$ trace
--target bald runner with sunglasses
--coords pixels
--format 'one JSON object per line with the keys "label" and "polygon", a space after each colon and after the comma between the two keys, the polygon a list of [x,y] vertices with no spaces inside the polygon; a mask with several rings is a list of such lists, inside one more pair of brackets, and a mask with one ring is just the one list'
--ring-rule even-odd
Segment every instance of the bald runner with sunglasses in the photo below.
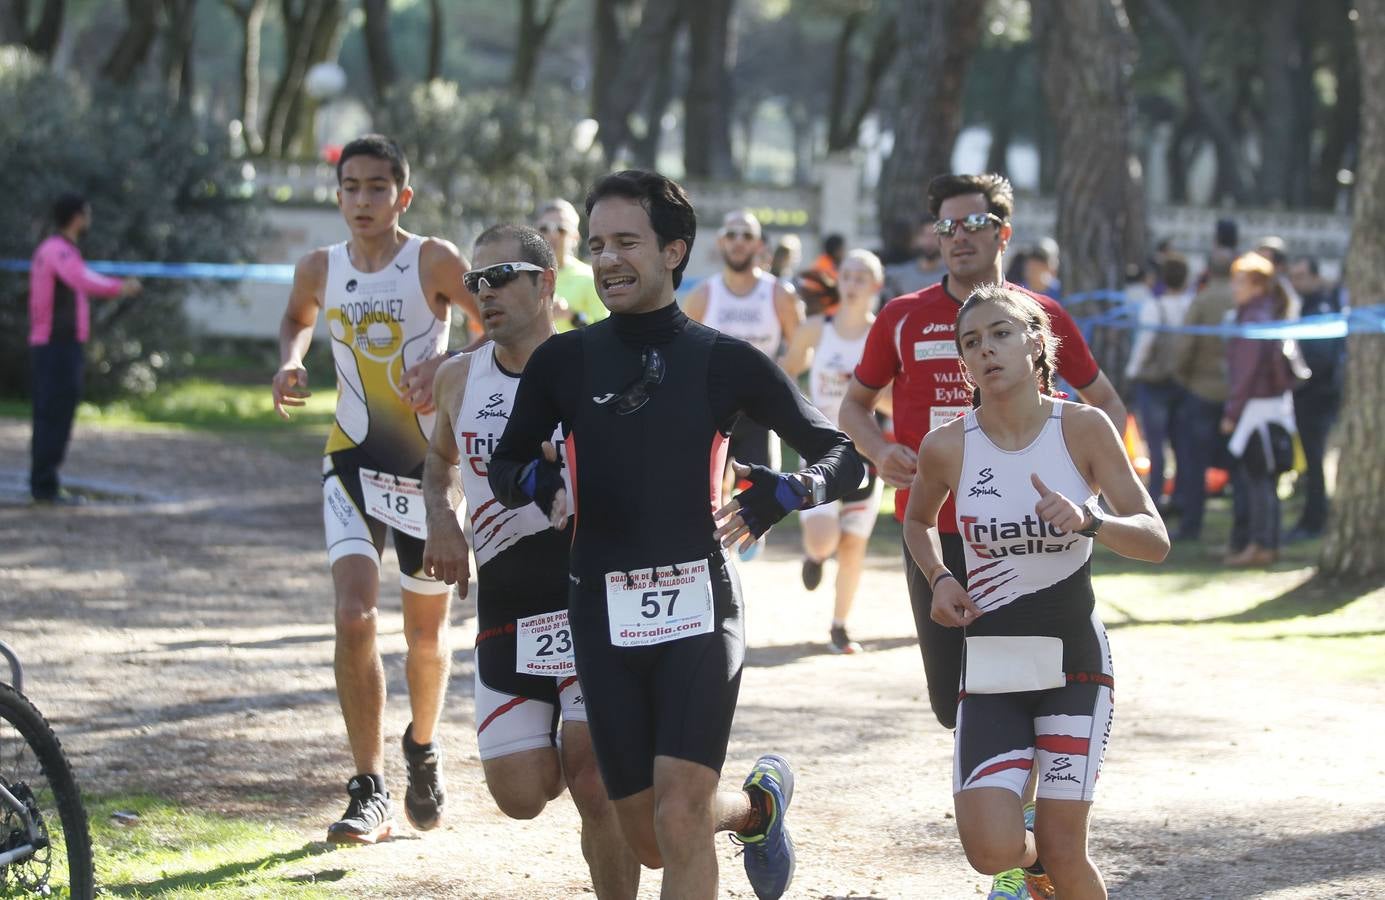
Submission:
{"label": "bald runner with sunglasses", "polygon": [[[489,481],[501,505],[518,510],[537,502],[556,527],[574,512],[568,610],[592,743],[624,834],[643,865],[664,869],[664,896],[715,898],[718,877],[714,833],[729,829],[745,844],[745,869],[758,898],[779,898],[793,877],[793,849],[784,818],[793,792],[793,774],[783,757],[766,753],[755,763],[741,791],[718,792],[744,661],[743,603],[738,579],[725,548],[757,539],[788,512],[831,501],[862,482],[865,467],[848,440],[811,406],[770,358],[749,344],[690,320],[674,300],[696,234],[696,216],[681,186],[653,172],[626,171],[600,178],[588,194],[589,242],[599,291],[612,316],[594,325],[553,337],[535,350],[520,380],[510,420],[491,458]],[[775,430],[809,463],[800,473],[784,474],[761,467],[737,467],[752,486],[718,510],[727,437],[741,414]],[[552,432],[560,424],[567,443],[566,468],[558,463]]]}
{"label": "bald runner with sunglasses", "polygon": [[[896,487],[895,516],[903,522],[923,436],[972,409],[973,393],[962,377],[954,334],[957,317],[964,301],[978,285],[1004,283],[1002,257],[1012,233],[1013,192],[1008,180],[998,174],[950,175],[934,178],[927,193],[947,272],[941,283],[892,299],[881,309],[867,337],[866,346],[840,410],[839,421],[862,454],[874,462],[883,481]],[[966,588],[968,574],[962,539],[958,532],[953,498],[949,497],[936,518],[945,569],[921,572],[906,547],[903,554],[907,582],[932,710],[943,727],[955,728],[963,652],[963,629],[943,627],[930,618],[934,583],[950,575]],[[1006,284],[1033,297],[1045,310],[1058,341],[1057,370],[1085,402],[1102,410],[1121,428],[1127,414],[1115,389],[1098,366],[1073,319],[1056,300]],[[872,412],[882,392],[891,386],[896,441],[887,440]],[[991,900],[1021,896],[1008,892],[1015,870],[997,877]],[[985,482],[967,487],[985,492]]]}
{"label": "bald runner with sunglasses", "polygon": [[[429,531],[424,557],[424,570],[466,594],[469,574],[468,541],[457,518],[464,501],[469,514],[470,549],[477,561],[477,636],[474,657],[476,739],[487,785],[500,811],[516,819],[533,819],[567,787],[582,818],[581,840],[597,898],[610,900],[636,897],[640,867],[621,832],[591,751],[583,689],[574,671],[572,633],[567,619],[570,522],[557,527],[533,503],[510,511],[495,501],[487,477],[492,452],[509,417],[519,379],[535,349],[553,335],[555,260],[549,245],[533,228],[500,224],[479,235],[473,249],[474,267],[464,279],[477,298],[488,342],[443,364],[436,377],[437,420],[423,472]],[[555,436],[555,456],[562,440]]]}

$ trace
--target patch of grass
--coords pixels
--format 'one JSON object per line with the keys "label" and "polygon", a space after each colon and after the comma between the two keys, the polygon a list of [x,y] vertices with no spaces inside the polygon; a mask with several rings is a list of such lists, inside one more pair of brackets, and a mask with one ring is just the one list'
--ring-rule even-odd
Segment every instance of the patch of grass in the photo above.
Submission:
{"label": "patch of grass", "polygon": [[[304,875],[302,862],[331,851],[330,845],[304,841],[301,836],[280,826],[182,809],[151,796],[126,796],[88,803],[99,884],[109,896],[141,898],[213,898],[219,900],[286,897],[296,900],[322,900],[347,896],[329,885],[346,874],[340,867],[315,867],[324,871]],[[111,817],[116,811],[133,813],[139,818],[131,824],[119,824]]]}
{"label": "patch of grass", "polygon": [[[255,431],[275,429],[291,429],[297,431],[324,431],[332,422],[335,404],[335,391],[330,387],[317,387],[305,406],[292,412],[292,418],[284,423],[274,411],[268,384],[234,384],[219,380],[189,378],[163,384],[149,397],[122,400],[100,406],[84,402],[78,409],[78,422],[113,427],[149,427],[195,428],[217,431]],[[0,400],[0,415],[28,419],[31,408],[26,400]]]}

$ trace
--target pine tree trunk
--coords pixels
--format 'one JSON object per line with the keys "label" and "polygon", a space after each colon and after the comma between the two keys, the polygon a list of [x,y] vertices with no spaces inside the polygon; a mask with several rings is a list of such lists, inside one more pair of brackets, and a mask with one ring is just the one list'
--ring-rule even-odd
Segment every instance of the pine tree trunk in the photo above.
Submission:
{"label": "pine tree trunk", "polygon": [[[1034,30],[1041,57],[1042,82],[1049,112],[1058,137],[1057,206],[1056,237],[1062,252],[1061,276],[1065,293],[1122,288],[1126,263],[1142,259],[1146,248],[1144,205],[1139,168],[1130,140],[1134,108],[1129,82],[1135,45],[1121,0],[1033,0]],[[1094,334],[1091,348],[1109,377],[1116,380],[1125,350],[1125,334]]]}
{"label": "pine tree trunk", "polygon": [[390,13],[388,0],[363,0],[365,18],[363,30],[372,82],[377,101],[383,98],[397,78],[397,70],[390,39]]}
{"label": "pine tree trunk", "polygon": [[[1341,446],[1333,510],[1320,564],[1322,574],[1332,577],[1378,580],[1385,576],[1385,466],[1381,465],[1380,436],[1385,433],[1385,334],[1353,334],[1348,339],[1348,364],[1339,431]],[[1347,288],[1355,304],[1372,305],[1385,296],[1385,257],[1378,251],[1385,239],[1385,0],[1357,0],[1356,36],[1361,78],[1361,149],[1356,177],[1355,206],[1351,245],[1346,265]]]}
{"label": "pine tree trunk", "polygon": [[878,221],[883,234],[897,220],[914,218],[926,209],[926,188],[932,177],[949,172],[954,145],[961,127],[962,93],[968,64],[979,42],[984,3],[954,3],[947,0],[906,0],[900,3],[897,18],[903,77],[899,79],[899,109],[896,121],[894,147],[882,170],[879,185]]}
{"label": "pine tree trunk", "polygon": [[686,14],[689,24],[689,52],[690,70],[684,97],[684,162],[687,176],[728,179],[735,177],[735,166],[731,151],[730,124],[733,108],[731,73],[734,57],[733,0],[688,0]]}

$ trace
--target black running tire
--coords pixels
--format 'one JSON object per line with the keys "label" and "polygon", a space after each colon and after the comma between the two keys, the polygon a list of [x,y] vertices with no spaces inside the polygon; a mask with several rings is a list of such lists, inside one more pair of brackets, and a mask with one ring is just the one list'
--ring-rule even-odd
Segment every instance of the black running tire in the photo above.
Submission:
{"label": "black running tire", "polygon": [[[93,859],[87,817],[76,782],[58,739],[42,715],[28,699],[7,684],[0,683],[0,717],[22,736],[41,767],[58,813],[59,821],[46,823],[51,835],[59,825],[65,845],[70,896],[76,900],[91,900],[95,893]],[[0,778],[8,775],[3,769],[14,756],[0,752]]]}

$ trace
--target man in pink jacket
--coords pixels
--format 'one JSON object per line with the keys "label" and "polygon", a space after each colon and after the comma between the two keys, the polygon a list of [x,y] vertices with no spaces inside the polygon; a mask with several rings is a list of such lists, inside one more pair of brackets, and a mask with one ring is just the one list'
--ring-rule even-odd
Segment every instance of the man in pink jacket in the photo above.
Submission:
{"label": "man in pink jacket", "polygon": [[65,456],[77,404],[80,398],[84,367],[83,348],[90,331],[89,297],[133,296],[142,288],[137,280],[108,278],[87,269],[76,243],[90,226],[92,215],[89,203],[81,195],[65,194],[56,201],[53,212],[56,233],[44,240],[34,252],[30,273],[30,343],[32,364],[33,427],[30,490],[36,504],[73,503],[72,497],[59,489],[58,469]]}

